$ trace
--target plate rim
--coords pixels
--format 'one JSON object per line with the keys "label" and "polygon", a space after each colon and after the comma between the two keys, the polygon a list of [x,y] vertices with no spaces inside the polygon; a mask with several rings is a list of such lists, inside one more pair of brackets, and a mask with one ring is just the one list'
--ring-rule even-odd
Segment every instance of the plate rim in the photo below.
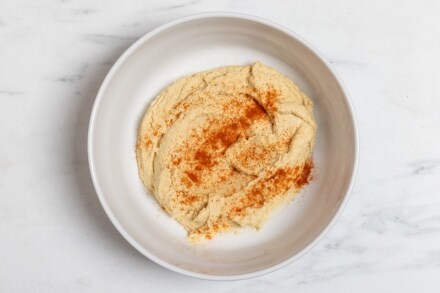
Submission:
{"label": "plate rim", "polygon": [[[202,12],[181,17],[168,22],[157,27],[143,35],[139,38],[124,51],[113,65],[102,82],[95,99],[90,116],[87,139],[87,150],[90,173],[95,190],[99,200],[107,216],[115,228],[124,238],[127,242],[148,259],[165,268],[181,274],[199,279],[221,281],[248,279],[270,273],[286,266],[303,256],[321,241],[339,218],[348,202],[356,179],[359,161],[359,129],[354,108],[349,95],[345,86],[338,74],[316,49],[299,35],[287,28],[273,21],[261,17],[243,13],[227,12]],[[327,68],[336,80],[344,96],[353,126],[354,154],[353,169],[350,180],[342,201],[334,216],[319,234],[312,241],[296,254],[273,266],[247,273],[231,275],[226,275],[212,274],[197,272],[182,268],[169,263],[156,256],[145,249],[130,235],[120,223],[109,206],[98,181],[94,163],[93,142],[96,114],[103,96],[115,74],[119,69],[132,54],[136,50],[142,45],[150,39],[164,32],[170,28],[192,21],[212,18],[230,18],[250,21],[255,23],[262,24],[282,32],[299,42],[314,54]]]}

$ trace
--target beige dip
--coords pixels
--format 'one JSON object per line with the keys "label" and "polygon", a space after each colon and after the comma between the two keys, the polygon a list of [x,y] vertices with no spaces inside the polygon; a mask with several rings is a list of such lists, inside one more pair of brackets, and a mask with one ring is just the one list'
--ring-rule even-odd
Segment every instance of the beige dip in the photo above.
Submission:
{"label": "beige dip", "polygon": [[168,214],[184,226],[192,240],[209,239],[220,232],[241,227],[259,228],[275,208],[291,200],[304,184],[308,183],[312,166],[311,156],[317,127],[313,115],[313,102],[288,78],[274,69],[257,62],[251,66],[229,66],[199,73],[178,80],[157,96],[148,109],[140,125],[136,151],[140,177],[144,185],[153,192],[158,201]]}

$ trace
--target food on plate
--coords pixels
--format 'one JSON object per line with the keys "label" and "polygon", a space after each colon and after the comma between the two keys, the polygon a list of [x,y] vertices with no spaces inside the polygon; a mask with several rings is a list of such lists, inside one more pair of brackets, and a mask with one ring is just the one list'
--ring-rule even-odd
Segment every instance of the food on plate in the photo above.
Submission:
{"label": "food on plate", "polygon": [[313,166],[312,153],[317,127],[313,114],[313,103],[291,80],[276,70],[257,61],[252,65],[223,67],[190,75],[174,82],[159,94],[148,108],[140,125],[136,147],[136,155],[140,178],[145,186],[151,191],[165,211],[188,231],[189,238],[194,241],[209,239],[222,232],[242,227],[260,228],[274,210],[281,205],[291,201],[303,186],[308,183]]}

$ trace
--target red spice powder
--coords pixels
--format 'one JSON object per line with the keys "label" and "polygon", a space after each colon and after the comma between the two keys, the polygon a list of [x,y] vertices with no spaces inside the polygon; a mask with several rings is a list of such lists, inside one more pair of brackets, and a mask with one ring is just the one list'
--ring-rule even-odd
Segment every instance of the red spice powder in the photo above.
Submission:
{"label": "red spice powder", "polygon": [[269,112],[276,112],[277,110],[278,97],[280,96],[281,92],[273,87],[272,85],[267,85],[268,88],[266,92],[261,94],[265,95],[264,96],[264,98],[262,100],[264,108]]}
{"label": "red spice powder", "polygon": [[270,201],[275,197],[282,196],[293,186],[299,189],[310,182],[311,176],[311,172],[313,168],[313,163],[312,159],[308,159],[303,166],[293,168],[289,167],[284,169],[279,169],[268,179],[260,181],[251,188],[247,194],[237,202],[236,206],[232,207],[228,217],[243,216],[248,208],[261,208],[266,203]]}
{"label": "red spice powder", "polygon": [[180,202],[187,205],[192,205],[197,202],[199,201],[199,197],[195,195],[183,194],[181,197]]}
{"label": "red spice powder", "polygon": [[313,166],[313,161],[314,160],[310,159],[308,160],[307,160],[303,167],[302,171],[296,179],[295,181],[295,185],[297,188],[301,188],[306,185],[313,179],[312,176],[312,172],[314,165]]}
{"label": "red spice powder", "polygon": [[197,162],[197,164],[202,165],[205,167],[210,167],[214,165],[214,163],[212,159],[212,156],[204,150],[198,149],[200,150],[197,150],[194,156],[194,157]]}
{"label": "red spice powder", "polygon": [[194,173],[189,171],[185,171],[185,173],[191,180],[192,181],[197,184],[197,183],[201,182],[199,181],[199,177],[198,175]]}
{"label": "red spice powder", "polygon": [[[247,132],[255,121],[268,118],[267,114],[262,106],[253,100],[247,100],[246,104],[241,103],[237,100],[233,99],[228,102],[228,111],[235,113],[243,113],[231,121],[225,118],[224,120],[218,119],[212,121],[209,127],[206,128],[202,131],[201,142],[200,144],[200,137],[196,137],[189,141],[184,149],[179,152],[183,154],[183,161],[188,162],[188,169],[184,172],[195,185],[200,185],[206,177],[205,172],[210,170],[222,160],[226,150],[240,138],[246,136]],[[225,181],[228,179],[223,176],[221,180]]]}

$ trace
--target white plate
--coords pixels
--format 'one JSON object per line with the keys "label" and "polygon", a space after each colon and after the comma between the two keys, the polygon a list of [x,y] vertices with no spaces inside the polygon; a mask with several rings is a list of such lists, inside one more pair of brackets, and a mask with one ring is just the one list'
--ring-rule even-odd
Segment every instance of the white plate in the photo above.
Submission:
{"label": "white plate", "polygon": [[[89,131],[88,151],[91,173],[98,196],[107,214],[120,233],[138,250],[148,258],[167,268],[183,274],[206,279],[226,280],[247,278],[270,272],[291,262],[303,254],[321,238],[335,220],[347,200],[354,178],[358,154],[357,129],[352,108],[343,87],[327,63],[308,45],[300,37],[274,23],[248,15],[221,13],[212,13],[187,17],[171,22],[145,35],[129,48],[119,59],[108,74],[97,96],[91,116]],[[294,80],[315,102],[315,114],[319,128],[314,156],[317,176],[313,183],[306,187],[295,201],[276,212],[260,231],[248,230],[224,235],[201,245],[194,246],[186,240],[186,232],[179,224],[162,211],[152,195],[147,192],[139,180],[135,156],[135,146],[138,125],[152,99],[168,85],[177,79],[189,74],[221,66],[250,64],[257,60],[275,68]]]}

